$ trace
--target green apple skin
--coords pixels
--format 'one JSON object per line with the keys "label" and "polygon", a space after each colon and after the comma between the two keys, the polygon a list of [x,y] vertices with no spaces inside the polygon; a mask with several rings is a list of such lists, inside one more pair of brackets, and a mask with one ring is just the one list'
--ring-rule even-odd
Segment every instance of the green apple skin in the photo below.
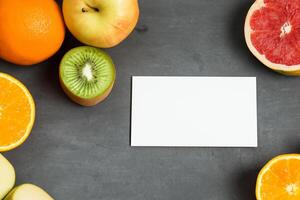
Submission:
{"label": "green apple skin", "polygon": [[76,38],[82,43],[93,46],[103,48],[109,48],[117,45],[127,37],[133,30],[138,20],[139,12],[138,0],[63,0],[63,14],[66,25],[75,38]]}
{"label": "green apple skin", "polygon": [[16,187],[10,192],[4,200],[54,200],[48,193],[39,187],[35,185],[27,183]]}
{"label": "green apple skin", "polygon": [[0,199],[3,199],[10,190],[14,187],[15,181],[15,177],[16,177],[14,168],[8,160],[1,154],[0,155]]}

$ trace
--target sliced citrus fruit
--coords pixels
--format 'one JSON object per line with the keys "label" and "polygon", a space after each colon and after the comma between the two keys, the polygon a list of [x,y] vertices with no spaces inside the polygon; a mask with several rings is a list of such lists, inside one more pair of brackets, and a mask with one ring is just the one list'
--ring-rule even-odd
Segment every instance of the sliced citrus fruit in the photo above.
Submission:
{"label": "sliced citrus fruit", "polygon": [[287,75],[300,75],[300,4],[300,0],[256,0],[251,7],[247,15],[244,28],[244,32],[247,45],[256,58],[268,67],[274,70]]}
{"label": "sliced citrus fruit", "polygon": [[0,137],[0,152],[7,151],[12,149],[22,144],[26,139],[29,135],[33,126],[35,118],[35,107],[33,99],[30,93],[27,89],[22,83],[11,76],[0,72]]}
{"label": "sliced citrus fruit", "polygon": [[287,154],[276,157],[267,163],[260,172],[257,179],[256,190],[256,194],[257,200],[300,200],[300,154]]}

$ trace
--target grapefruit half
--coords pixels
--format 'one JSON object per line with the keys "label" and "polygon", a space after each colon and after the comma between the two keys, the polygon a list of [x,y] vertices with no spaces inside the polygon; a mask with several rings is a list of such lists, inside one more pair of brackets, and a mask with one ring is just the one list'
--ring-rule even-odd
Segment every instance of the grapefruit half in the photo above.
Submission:
{"label": "grapefruit half", "polygon": [[258,60],[268,67],[278,72],[288,75],[295,75],[300,76],[300,0],[256,0],[249,10],[245,21],[244,32],[247,45],[250,50]]}

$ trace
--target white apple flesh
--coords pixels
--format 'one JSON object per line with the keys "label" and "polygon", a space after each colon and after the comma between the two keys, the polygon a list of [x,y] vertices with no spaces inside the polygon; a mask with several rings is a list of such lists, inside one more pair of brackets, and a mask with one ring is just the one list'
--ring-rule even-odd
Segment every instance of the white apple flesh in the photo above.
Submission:
{"label": "white apple flesh", "polygon": [[66,24],[71,33],[80,41],[85,44],[97,47],[106,48],[116,46],[130,34],[134,28],[138,20],[139,14],[138,0],[63,0],[63,13]]}
{"label": "white apple flesh", "polygon": [[28,184],[28,183],[19,186],[13,189],[7,196],[4,200],[54,200],[48,193],[39,187],[32,184]]}
{"label": "white apple flesh", "polygon": [[6,195],[13,187],[15,183],[15,171],[13,167],[9,161],[1,154],[0,155],[0,199],[3,199]]}

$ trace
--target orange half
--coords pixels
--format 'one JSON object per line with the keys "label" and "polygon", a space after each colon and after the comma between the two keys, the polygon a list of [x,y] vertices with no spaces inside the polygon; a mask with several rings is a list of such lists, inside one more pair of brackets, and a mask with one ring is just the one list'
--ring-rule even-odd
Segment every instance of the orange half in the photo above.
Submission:
{"label": "orange half", "polygon": [[257,200],[300,200],[300,154],[287,154],[276,157],[267,163],[260,172],[257,179],[256,190],[256,194]]}
{"label": "orange half", "polygon": [[0,72],[0,152],[7,151],[15,148],[20,145],[26,140],[30,133],[32,129],[34,123],[35,117],[35,105],[32,97],[30,93],[26,87],[22,83],[11,76]]}

